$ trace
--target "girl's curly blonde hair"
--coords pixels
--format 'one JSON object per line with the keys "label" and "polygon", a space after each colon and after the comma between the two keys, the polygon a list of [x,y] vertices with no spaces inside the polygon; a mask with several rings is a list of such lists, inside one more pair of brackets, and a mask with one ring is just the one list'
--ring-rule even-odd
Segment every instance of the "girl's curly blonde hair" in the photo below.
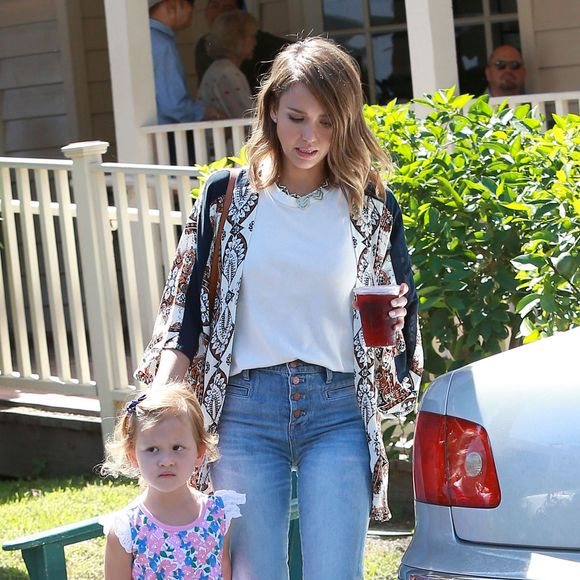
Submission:
{"label": "girl's curly blonde hair", "polygon": [[217,438],[205,430],[202,412],[198,401],[193,392],[182,383],[170,383],[163,386],[159,386],[148,390],[140,397],[129,402],[125,410],[118,420],[112,436],[107,442],[105,447],[106,455],[100,470],[101,475],[124,476],[131,478],[136,478],[140,477],[139,469],[132,464],[131,458],[134,454],[136,438],[139,432],[152,427],[168,416],[185,416],[191,425],[194,438],[198,447],[205,446],[205,461],[214,461],[218,458],[217,445]]}

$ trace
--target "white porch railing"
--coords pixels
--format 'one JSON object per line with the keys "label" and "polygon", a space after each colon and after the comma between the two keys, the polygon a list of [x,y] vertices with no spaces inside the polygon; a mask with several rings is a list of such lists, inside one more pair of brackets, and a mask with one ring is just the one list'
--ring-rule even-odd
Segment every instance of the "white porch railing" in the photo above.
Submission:
{"label": "white porch railing", "polygon": [[168,265],[173,257],[180,229],[192,206],[191,189],[197,185],[197,174],[193,168],[103,163],[102,158],[109,144],[95,142],[69,145],[62,150],[71,161],[0,158],[0,242],[4,246],[0,251],[0,387],[99,398],[104,436],[112,429],[116,401],[124,400],[136,385],[131,375],[150,335]]}
{"label": "white porch railing", "polygon": [[252,123],[252,119],[231,119],[227,120],[152,126],[142,128],[143,132],[151,137],[154,156],[153,162],[166,165],[191,165],[195,163],[203,165],[224,157],[238,155],[245,141]]}
{"label": "white porch railing", "polygon": [[[232,119],[220,121],[150,126],[141,129],[151,140],[154,157],[150,162],[167,165],[190,165],[194,163],[206,164],[224,157],[238,155],[252,125],[252,119]],[[544,129],[550,125],[552,112],[562,116],[568,113],[580,114],[580,90],[569,92],[528,94],[508,98],[510,105],[529,103],[534,109],[538,117],[544,116]],[[504,97],[491,97],[490,105],[498,105],[504,101]],[[170,153],[170,141],[174,144]],[[421,111],[420,106],[417,111]]]}
{"label": "white porch railing", "polygon": [[[551,125],[552,120],[551,115],[554,113],[561,116],[565,115],[569,113],[580,114],[580,91],[571,91],[569,92],[545,93],[512,96],[507,98],[510,106],[516,106],[522,104],[529,103],[535,111],[538,118],[544,117],[543,124],[545,130]],[[489,103],[494,106],[501,104],[507,97],[491,97]]]}

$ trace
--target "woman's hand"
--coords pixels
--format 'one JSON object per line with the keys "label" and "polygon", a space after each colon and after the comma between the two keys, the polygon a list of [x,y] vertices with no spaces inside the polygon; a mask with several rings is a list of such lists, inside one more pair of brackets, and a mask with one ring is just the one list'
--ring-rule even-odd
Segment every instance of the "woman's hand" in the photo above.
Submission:
{"label": "woman's hand", "polygon": [[[406,295],[409,290],[407,283],[401,283],[398,296],[391,301],[392,310],[389,313],[390,318],[396,319],[392,327],[396,330],[401,330],[404,326],[404,320],[407,313],[406,306],[408,302]],[[352,303],[353,308],[359,310],[355,295],[355,298]]]}
{"label": "woman's hand", "polygon": [[152,387],[164,386],[172,382],[182,382],[190,363],[189,358],[180,351],[173,349],[164,349],[161,354],[157,371],[151,386]]}
{"label": "woman's hand", "polygon": [[401,330],[404,326],[404,319],[407,313],[406,306],[408,301],[405,295],[409,290],[408,284],[401,282],[399,294],[391,303],[392,309],[389,314],[391,318],[397,319],[393,326],[394,330]]}

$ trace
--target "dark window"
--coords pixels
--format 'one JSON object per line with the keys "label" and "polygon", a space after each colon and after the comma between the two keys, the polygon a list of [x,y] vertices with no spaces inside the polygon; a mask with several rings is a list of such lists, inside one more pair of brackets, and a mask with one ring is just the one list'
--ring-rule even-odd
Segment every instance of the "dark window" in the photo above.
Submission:
{"label": "dark window", "polygon": [[405,0],[370,0],[369,5],[370,26],[378,26],[388,24],[406,24]]}
{"label": "dark window", "polygon": [[330,0],[323,0],[323,15],[324,29],[328,31],[335,30],[340,30],[363,27],[364,23],[363,10],[362,2],[358,1]]}
{"label": "dark window", "polygon": [[483,14],[483,7],[482,0],[453,0],[453,12],[455,17],[466,16],[478,16]]}
{"label": "dark window", "polygon": [[394,32],[396,33],[376,34],[372,37],[376,91],[376,103],[385,104],[394,98],[409,100],[412,96],[412,88],[410,58],[407,32]]}
{"label": "dark window", "polygon": [[517,0],[490,0],[490,14],[517,14]]}

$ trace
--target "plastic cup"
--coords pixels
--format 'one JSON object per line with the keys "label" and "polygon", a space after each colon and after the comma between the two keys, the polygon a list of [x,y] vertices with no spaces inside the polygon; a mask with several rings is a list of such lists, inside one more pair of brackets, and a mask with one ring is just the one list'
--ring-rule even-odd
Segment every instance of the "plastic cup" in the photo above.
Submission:
{"label": "plastic cup", "polygon": [[395,344],[395,332],[393,326],[396,321],[388,315],[392,309],[391,301],[399,295],[400,285],[391,284],[391,285],[370,286],[358,287],[354,289],[355,299],[360,313],[364,340],[367,347],[387,346],[391,346]]}

